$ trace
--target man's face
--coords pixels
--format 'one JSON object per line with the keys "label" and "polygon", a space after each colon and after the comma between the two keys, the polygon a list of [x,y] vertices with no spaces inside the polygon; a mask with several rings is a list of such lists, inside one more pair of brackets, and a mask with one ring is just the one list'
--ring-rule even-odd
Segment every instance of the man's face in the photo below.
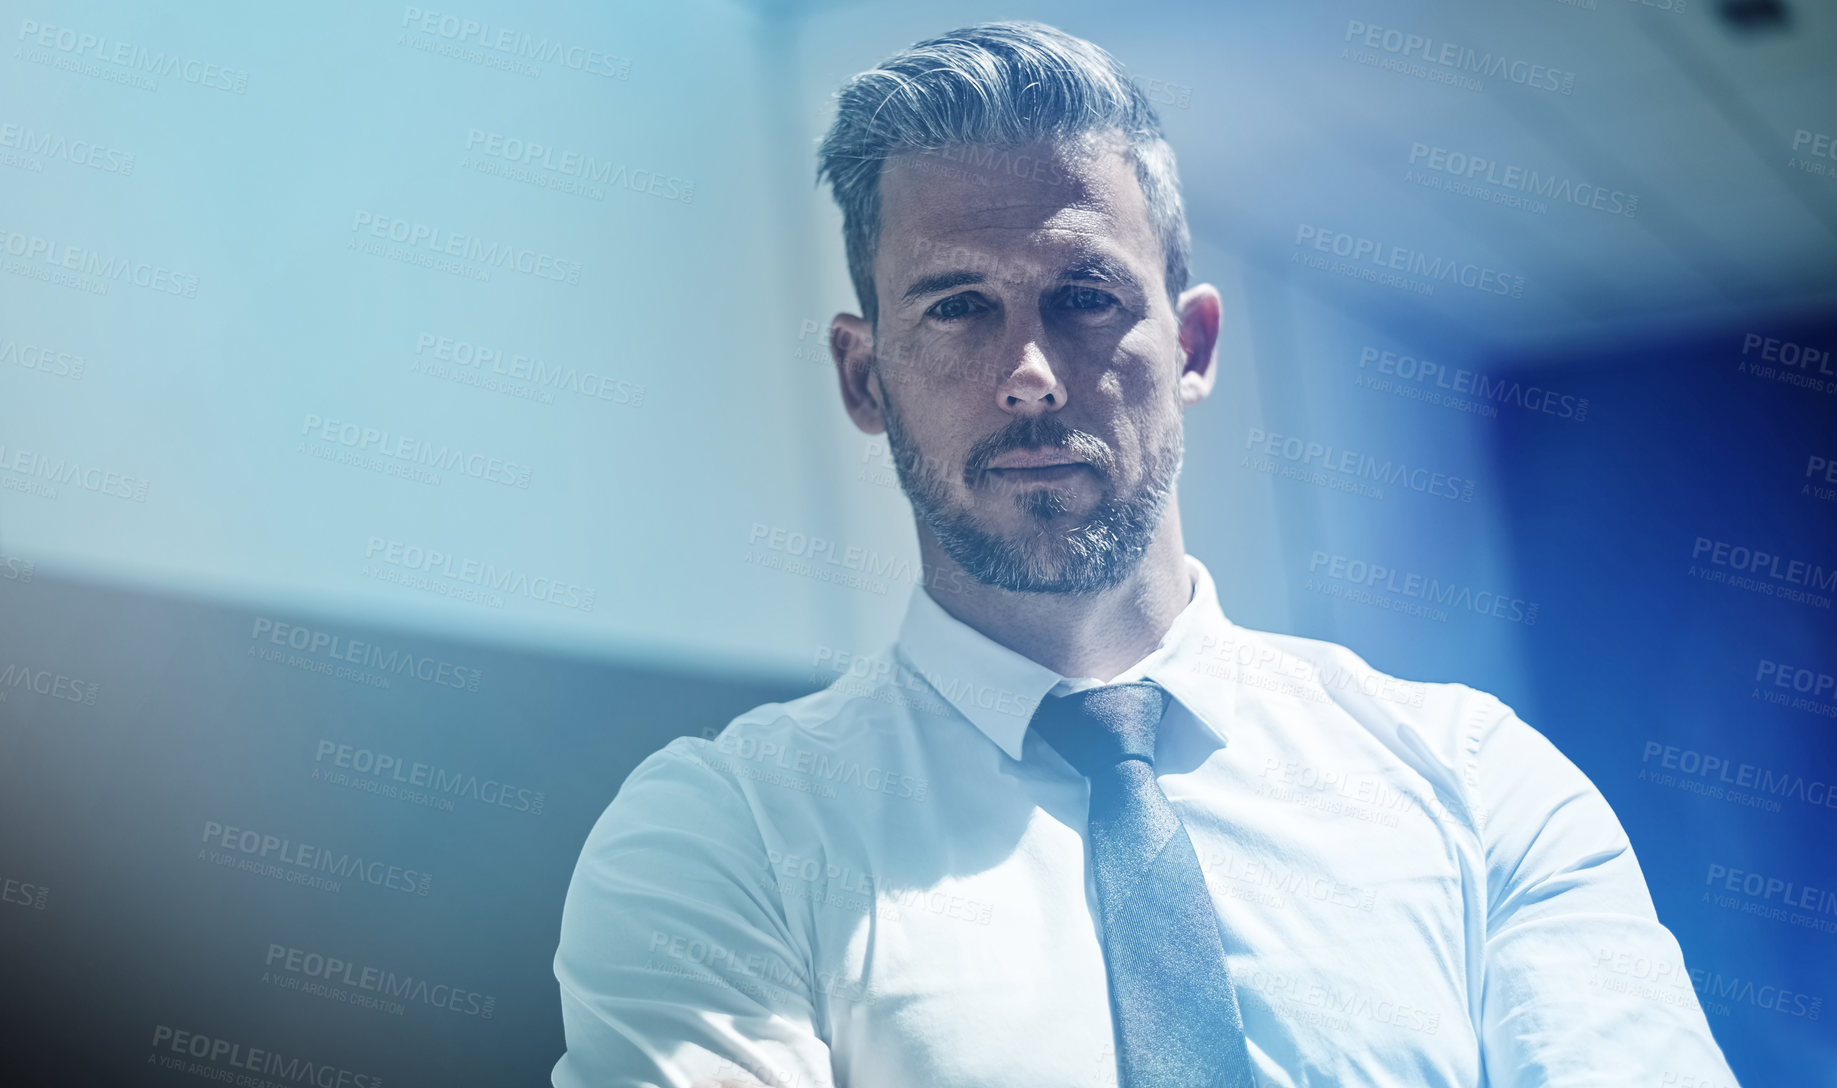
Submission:
{"label": "man's face", "polygon": [[881,173],[881,228],[875,273],[879,305],[871,362],[892,457],[916,514],[951,557],[981,582],[1016,591],[1080,593],[1114,587],[1136,567],[1167,508],[1182,457],[1183,362],[1180,324],[1165,294],[1162,249],[1151,227],[1135,172],[1119,139],[1084,146],[1042,145],[1005,151],[977,145],[892,157]]}

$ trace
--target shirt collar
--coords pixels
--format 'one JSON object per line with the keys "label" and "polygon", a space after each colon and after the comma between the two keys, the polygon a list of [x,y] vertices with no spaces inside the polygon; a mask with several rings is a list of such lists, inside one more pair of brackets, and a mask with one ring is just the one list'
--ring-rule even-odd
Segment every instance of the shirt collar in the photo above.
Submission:
{"label": "shirt collar", "polygon": [[1108,680],[1066,677],[993,640],[947,613],[920,584],[915,587],[900,629],[897,649],[909,666],[1011,758],[1019,760],[1028,725],[1040,702],[1062,682],[1073,688],[1147,678],[1161,685],[1222,743],[1228,743],[1226,730],[1235,706],[1235,681],[1207,667],[1207,653],[1226,642],[1225,632],[1235,626],[1222,614],[1209,570],[1190,553],[1184,557],[1194,585],[1192,598],[1177,616],[1156,649],[1121,674]]}

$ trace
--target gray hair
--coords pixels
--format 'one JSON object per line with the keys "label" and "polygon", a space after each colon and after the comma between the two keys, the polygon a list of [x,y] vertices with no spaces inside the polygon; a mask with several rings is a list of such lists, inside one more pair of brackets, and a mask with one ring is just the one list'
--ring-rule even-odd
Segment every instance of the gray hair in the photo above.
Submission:
{"label": "gray hair", "polygon": [[827,178],[843,215],[847,265],[865,317],[872,326],[878,318],[873,272],[880,227],[880,174],[886,158],[903,151],[935,151],[962,144],[987,144],[1010,149],[1042,138],[1068,142],[1116,129],[1124,137],[1146,205],[1148,218],[1165,254],[1164,278],[1171,305],[1185,289],[1190,242],[1172,149],[1162,135],[1158,115],[1143,92],[1107,52],[1089,42],[1038,22],[1004,21],[965,27],[913,45],[849,80],[838,93],[838,114],[819,148],[818,182]]}

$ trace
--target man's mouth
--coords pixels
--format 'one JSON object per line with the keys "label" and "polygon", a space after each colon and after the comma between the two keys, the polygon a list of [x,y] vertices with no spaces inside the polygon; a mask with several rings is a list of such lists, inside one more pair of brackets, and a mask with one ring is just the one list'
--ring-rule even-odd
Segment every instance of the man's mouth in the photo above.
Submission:
{"label": "man's mouth", "polygon": [[985,470],[992,479],[1019,483],[1034,482],[1056,482],[1071,479],[1082,471],[1091,470],[1089,463],[1063,450],[1011,451],[998,457]]}
{"label": "man's mouth", "polygon": [[1037,483],[1046,484],[1069,482],[1091,467],[1082,462],[1073,462],[1034,467],[1024,467],[988,470],[991,479],[1021,485]]}
{"label": "man's mouth", "polygon": [[992,470],[1043,468],[1064,465],[1083,465],[1084,461],[1065,451],[1059,450],[1043,449],[1036,450],[1013,451],[995,458],[988,467]]}

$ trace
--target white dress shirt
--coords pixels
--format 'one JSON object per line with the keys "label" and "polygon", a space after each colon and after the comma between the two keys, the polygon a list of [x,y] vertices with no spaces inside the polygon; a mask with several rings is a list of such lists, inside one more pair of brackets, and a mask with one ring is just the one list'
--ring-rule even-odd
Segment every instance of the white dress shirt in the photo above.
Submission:
{"label": "white dress shirt", "polygon": [[1174,695],[1157,740],[1155,775],[1194,843],[1213,897],[1258,1079],[1263,1086],[1735,1085],[1698,1003],[1675,938],[1660,922],[1621,824],[1590,780],[1495,697],[1462,685],[1405,682],[1377,672],[1337,644],[1241,629],[1222,614],[1206,567],[1188,555],[1195,592],[1157,649],[1117,678],[1066,678],[972,630],[915,588],[894,652],[881,658],[833,655],[837,682],[801,699],[754,708],[712,738],[679,737],[635,768],[586,841],[566,899],[556,961],[568,1051],[552,1072],[559,1088],[732,1082],[790,1088],[1109,1088],[1118,1084],[1097,904],[1085,838],[1089,783],[1026,727],[1040,700],[1051,692],[1147,677]]}

